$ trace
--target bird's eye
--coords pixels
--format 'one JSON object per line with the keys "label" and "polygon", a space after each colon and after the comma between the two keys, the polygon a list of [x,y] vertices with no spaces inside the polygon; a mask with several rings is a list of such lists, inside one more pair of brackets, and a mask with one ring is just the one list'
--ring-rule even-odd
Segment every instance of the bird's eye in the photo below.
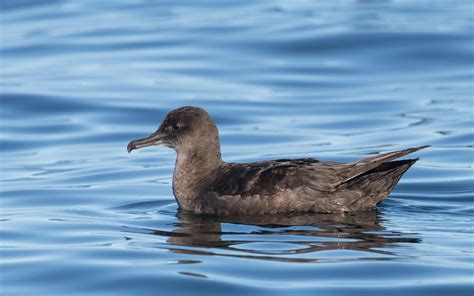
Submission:
{"label": "bird's eye", "polygon": [[177,122],[173,122],[171,125],[171,126],[173,130],[177,130],[179,128],[179,124]]}

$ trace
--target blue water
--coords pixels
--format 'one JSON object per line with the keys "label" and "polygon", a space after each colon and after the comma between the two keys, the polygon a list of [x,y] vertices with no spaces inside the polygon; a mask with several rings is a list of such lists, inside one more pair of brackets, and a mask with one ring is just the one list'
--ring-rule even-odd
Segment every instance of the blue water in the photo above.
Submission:
{"label": "blue water", "polygon": [[[468,1],[328,1],[300,2],[280,1],[223,3],[204,1],[32,1],[2,0],[0,18],[1,178],[0,221],[0,294],[7,295],[77,294],[146,295],[217,294],[330,295],[470,295],[474,292],[473,75],[473,5]],[[172,194],[171,180],[176,153],[166,148],[148,148],[127,155],[126,143],[153,132],[168,111],[183,105],[204,106],[217,121],[223,144],[223,156],[226,161],[243,162],[276,158],[311,157],[335,161],[352,161],[374,153],[430,144],[431,148],[415,153],[419,159],[376,213],[346,216],[312,214],[228,219],[198,216],[179,212]]]}

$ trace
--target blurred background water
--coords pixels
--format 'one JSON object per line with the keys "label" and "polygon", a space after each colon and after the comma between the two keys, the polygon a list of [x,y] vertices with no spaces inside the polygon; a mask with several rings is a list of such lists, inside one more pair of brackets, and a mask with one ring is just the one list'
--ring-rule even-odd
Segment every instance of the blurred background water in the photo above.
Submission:
{"label": "blurred background water", "polygon": [[[0,118],[1,138],[0,293],[4,295],[75,294],[227,294],[312,295],[318,294],[410,295],[472,295],[474,271],[473,210],[473,4],[469,1],[270,1],[241,1],[225,3],[206,1],[36,1],[2,0],[0,19]],[[140,150],[129,156],[125,149],[129,140],[151,134],[168,111],[185,104],[205,107],[219,124],[224,160],[239,162],[276,158],[311,157],[336,161],[352,161],[375,153],[429,144],[433,146],[416,154],[422,159],[408,172],[379,211],[347,217],[315,214],[225,219],[179,213],[170,186],[176,153],[166,148]]]}

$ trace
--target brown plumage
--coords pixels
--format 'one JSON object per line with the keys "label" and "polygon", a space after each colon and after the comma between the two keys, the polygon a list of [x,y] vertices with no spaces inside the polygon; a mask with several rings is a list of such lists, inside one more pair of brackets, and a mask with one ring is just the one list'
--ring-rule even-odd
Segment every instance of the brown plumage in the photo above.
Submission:
{"label": "brown plumage", "polygon": [[380,154],[352,163],[323,162],[312,158],[275,160],[250,163],[228,163],[221,160],[220,145],[217,127],[204,109],[193,107],[183,107],[170,112],[157,130],[147,138],[129,142],[128,151],[152,145],[161,145],[173,148],[178,152],[173,179],[173,192],[180,207],[186,210],[198,213],[221,215],[246,215],[283,212],[313,212],[338,213],[364,211],[374,209],[391,191],[403,175],[418,159],[392,161],[395,159],[427,147],[427,146]]}

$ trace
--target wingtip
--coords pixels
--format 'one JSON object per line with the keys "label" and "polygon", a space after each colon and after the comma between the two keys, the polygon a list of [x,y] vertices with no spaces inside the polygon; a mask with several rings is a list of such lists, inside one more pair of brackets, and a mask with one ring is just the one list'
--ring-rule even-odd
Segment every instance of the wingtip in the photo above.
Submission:
{"label": "wingtip", "polygon": [[411,148],[412,152],[418,151],[426,148],[431,147],[431,145],[425,145],[423,146],[418,147],[414,148]]}

